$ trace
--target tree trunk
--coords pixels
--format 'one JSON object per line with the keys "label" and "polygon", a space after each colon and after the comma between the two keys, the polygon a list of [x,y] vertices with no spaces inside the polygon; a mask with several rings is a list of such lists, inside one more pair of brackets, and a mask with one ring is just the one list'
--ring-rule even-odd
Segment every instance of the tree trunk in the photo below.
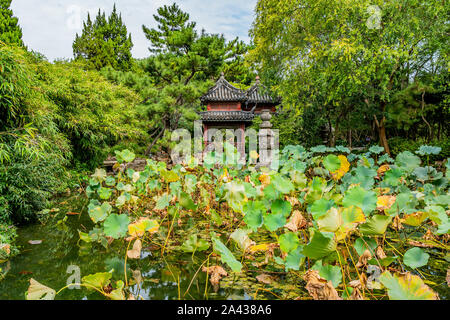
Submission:
{"label": "tree trunk", "polygon": [[384,115],[383,118],[378,129],[380,142],[382,147],[384,148],[386,153],[389,155],[391,155],[386,134],[386,128],[384,124],[385,120],[385,119]]}
{"label": "tree trunk", "polygon": [[383,115],[381,121],[378,121],[376,115],[372,115],[374,116],[375,123],[378,130],[378,134],[381,146],[382,146],[387,154],[391,156],[390,151],[386,134],[386,128],[385,126],[386,118],[384,114],[385,109],[386,105],[386,102],[382,101],[384,102],[381,102],[381,110]]}
{"label": "tree trunk", "polygon": [[352,131],[353,130],[349,129],[348,134],[348,142],[349,148],[352,148]]}

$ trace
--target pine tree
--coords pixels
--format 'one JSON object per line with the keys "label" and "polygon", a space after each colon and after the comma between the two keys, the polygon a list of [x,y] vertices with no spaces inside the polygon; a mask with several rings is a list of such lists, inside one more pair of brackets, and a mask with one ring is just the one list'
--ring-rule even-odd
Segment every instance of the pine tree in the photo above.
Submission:
{"label": "pine tree", "polygon": [[[158,29],[150,29],[143,25],[143,30],[147,38],[151,42],[152,46],[149,51],[155,53],[176,51],[177,46],[178,48],[185,46],[196,37],[194,29],[197,23],[188,21],[190,17],[188,13],[184,12],[178,7],[176,3],[173,3],[173,5],[160,7],[157,11],[158,14],[153,16],[158,25]],[[177,38],[173,36],[177,34]]]}
{"label": "pine tree", "polygon": [[130,70],[132,63],[132,57],[131,50],[133,46],[131,34],[128,34],[127,29],[122,20],[121,16],[117,11],[115,4],[113,10],[107,20],[105,12],[99,11],[93,23],[89,14],[86,22],[83,23],[83,29],[81,37],[77,34],[73,44],[73,48],[75,59],[85,59],[91,67],[99,70],[106,66],[110,66],[117,70]]}
{"label": "pine tree", "polygon": [[22,36],[22,31],[18,23],[18,18],[14,17],[11,8],[10,10],[11,0],[0,0],[0,41],[11,44],[16,44],[23,47]]}
{"label": "pine tree", "polygon": [[245,78],[245,71],[237,67],[247,49],[245,45],[237,39],[227,43],[223,35],[209,34],[203,30],[199,33],[194,29],[197,23],[189,21],[190,15],[183,11],[174,3],[173,5],[160,7],[154,17],[157,23],[157,28],[149,29],[143,25],[143,30],[147,38],[151,43],[150,51],[152,55],[141,62],[144,71],[153,81],[156,87],[160,89],[148,96],[146,101],[149,118],[154,122],[153,132],[151,136],[155,137],[146,152],[150,153],[157,141],[179,127],[192,127],[193,120],[197,118],[197,111],[201,111],[199,99],[218,77],[221,71],[227,72],[226,76],[232,80]]}

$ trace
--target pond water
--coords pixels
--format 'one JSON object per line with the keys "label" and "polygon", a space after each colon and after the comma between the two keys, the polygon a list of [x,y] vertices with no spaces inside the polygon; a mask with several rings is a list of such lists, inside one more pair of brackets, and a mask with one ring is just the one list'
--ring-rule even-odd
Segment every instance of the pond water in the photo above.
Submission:
{"label": "pond water", "polygon": [[[113,280],[124,280],[124,264],[126,249],[118,240],[106,248],[99,244],[87,244],[79,240],[79,231],[88,232],[94,227],[87,213],[88,199],[83,196],[76,195],[69,197],[56,199],[54,205],[59,211],[49,213],[47,222],[19,228],[17,244],[20,248],[20,254],[0,265],[3,270],[7,270],[6,276],[0,283],[0,300],[23,300],[31,278],[57,291],[66,286],[68,278],[74,275],[74,270],[80,270],[80,277],[100,272],[107,272],[114,268]],[[127,280],[132,283],[136,278],[143,280],[130,286],[132,294],[137,298],[157,300],[178,299],[233,299],[248,300],[253,298],[255,292],[260,292],[256,295],[256,299],[272,299],[282,297],[289,299],[309,296],[299,276],[280,275],[279,280],[270,292],[258,289],[265,287],[254,278],[261,270],[254,269],[236,278],[229,277],[222,279],[220,288],[216,293],[207,280],[205,272],[198,271],[206,257],[203,253],[188,254],[170,253],[161,257],[160,250],[152,251],[151,247],[143,248],[140,260],[127,260]],[[450,299],[450,293],[446,281],[446,271],[449,265],[448,256],[441,252],[431,253],[429,265],[420,269],[427,274],[427,284],[437,291],[441,299]],[[56,299],[67,300],[106,299],[97,292],[82,288],[80,289],[66,289],[57,294]],[[78,215],[65,215],[69,212],[78,212]],[[29,244],[33,240],[40,240],[35,244]]]}
{"label": "pond water", "polygon": [[[57,207],[61,209],[44,224],[36,224],[19,228],[17,243],[20,248],[21,253],[0,266],[4,270],[8,270],[6,276],[0,283],[0,300],[16,300],[24,299],[31,278],[57,291],[66,286],[68,278],[73,275],[75,269],[79,268],[81,277],[98,272],[106,272],[114,268],[113,279],[124,280],[124,261],[126,249],[112,245],[106,249],[98,243],[88,246],[79,241],[78,229],[86,233],[92,229],[93,225],[88,216],[87,209],[88,200],[80,195],[65,199],[59,199]],[[139,284],[134,284],[131,290],[134,296],[146,299],[164,300],[169,299],[205,299],[205,292],[206,274],[200,271],[190,283],[205,258],[203,254],[198,253],[193,257],[189,254],[176,256],[167,254],[162,260],[159,251],[143,250],[141,260],[127,260],[127,280],[134,279],[132,274],[141,275],[143,281]],[[84,288],[78,289],[73,288],[61,291],[56,298],[65,300],[104,299],[102,295]],[[208,283],[206,299],[251,299],[242,289],[228,289],[220,288],[216,294]],[[67,212],[80,212],[80,215],[67,216],[65,223],[57,223],[65,217]],[[30,244],[29,240],[42,240],[41,244]]]}

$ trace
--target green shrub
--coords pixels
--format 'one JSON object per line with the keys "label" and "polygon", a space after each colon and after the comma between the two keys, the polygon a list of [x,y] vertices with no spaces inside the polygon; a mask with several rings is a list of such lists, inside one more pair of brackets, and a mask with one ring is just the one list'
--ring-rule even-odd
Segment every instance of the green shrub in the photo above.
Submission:
{"label": "green shrub", "polygon": [[36,213],[46,207],[48,199],[55,193],[63,191],[67,186],[67,175],[61,162],[53,157],[49,156],[45,158],[30,160],[19,157],[14,157],[9,165],[3,166],[0,170],[0,195],[0,221],[6,222],[11,221],[15,223],[24,223],[36,220]]}
{"label": "green shrub", "polygon": [[[411,140],[399,137],[394,137],[389,139],[389,144],[392,155],[394,157],[398,154],[404,151],[409,151],[414,153],[423,145],[427,145],[439,147],[443,150],[437,155],[430,155],[430,161],[441,161],[447,159],[450,155],[450,139],[447,137],[440,140],[433,140],[429,142],[426,142],[425,139]],[[422,161],[426,161],[426,157],[417,154],[417,156],[421,157]]]}

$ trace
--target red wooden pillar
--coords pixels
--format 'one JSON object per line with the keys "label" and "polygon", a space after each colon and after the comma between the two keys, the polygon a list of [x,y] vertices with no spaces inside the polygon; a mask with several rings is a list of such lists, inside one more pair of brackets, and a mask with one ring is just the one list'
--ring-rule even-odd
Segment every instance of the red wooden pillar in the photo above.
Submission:
{"label": "red wooden pillar", "polygon": [[204,144],[204,148],[206,148],[208,144],[208,128],[207,124],[203,123],[203,136]]}

